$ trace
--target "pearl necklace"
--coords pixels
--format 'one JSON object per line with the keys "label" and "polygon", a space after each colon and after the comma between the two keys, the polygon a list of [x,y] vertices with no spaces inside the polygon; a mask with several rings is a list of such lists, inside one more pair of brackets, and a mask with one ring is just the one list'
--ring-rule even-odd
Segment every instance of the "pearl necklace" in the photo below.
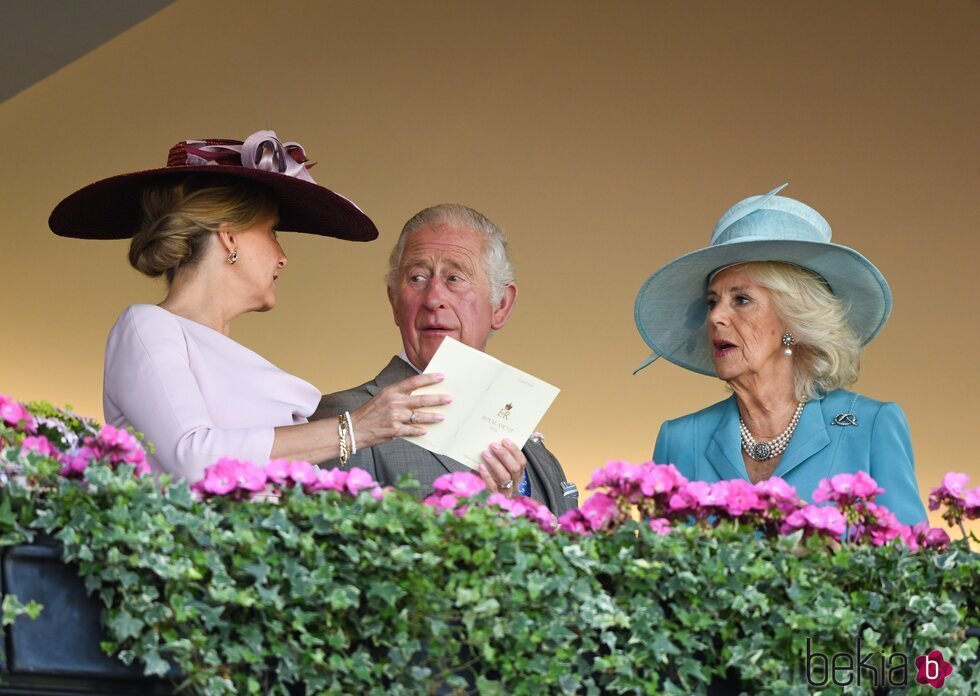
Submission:
{"label": "pearl necklace", "polygon": [[764,461],[779,456],[786,448],[798,424],[805,402],[800,401],[787,427],[784,431],[769,442],[757,442],[740,416],[739,422],[742,446],[749,458],[755,461]]}

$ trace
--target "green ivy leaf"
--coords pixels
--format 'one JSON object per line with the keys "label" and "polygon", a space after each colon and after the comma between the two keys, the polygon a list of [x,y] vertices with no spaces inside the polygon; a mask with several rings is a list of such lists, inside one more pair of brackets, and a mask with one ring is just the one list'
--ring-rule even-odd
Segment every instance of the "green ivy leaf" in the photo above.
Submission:
{"label": "green ivy leaf", "polygon": [[133,616],[128,611],[121,611],[112,616],[107,623],[109,628],[116,639],[121,641],[138,636],[143,628],[144,622]]}

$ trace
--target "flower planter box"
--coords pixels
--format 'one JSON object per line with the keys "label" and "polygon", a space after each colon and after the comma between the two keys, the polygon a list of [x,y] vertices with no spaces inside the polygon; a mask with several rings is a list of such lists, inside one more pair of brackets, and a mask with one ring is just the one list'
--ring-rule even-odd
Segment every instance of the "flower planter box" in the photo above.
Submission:
{"label": "flower planter box", "polygon": [[[309,486],[310,464],[284,466],[221,460],[264,481],[276,504],[245,486],[218,495],[135,475],[138,442],[109,426],[99,428],[41,404],[38,419],[0,394],[0,474],[17,474],[0,488],[0,531],[6,543],[23,543],[25,527],[63,535],[65,543],[12,548],[0,560],[0,592],[45,605],[42,621],[17,620],[0,651],[0,693],[169,693],[173,687],[101,655],[101,615],[119,617],[122,648],[159,666],[162,656],[176,656],[187,676],[166,675],[210,693],[269,691],[277,679],[284,693],[486,691],[645,692],[657,681],[668,691],[717,695],[789,690],[808,681],[810,639],[825,656],[845,654],[865,638],[880,654],[943,655],[956,662],[943,694],[980,694],[976,629],[978,556],[965,539],[952,541],[944,529],[900,526],[867,497],[815,508],[775,479],[741,497],[756,497],[766,510],[720,511],[701,494],[727,496],[734,487],[685,481],[670,466],[613,462],[594,476],[606,483],[554,533],[551,523],[490,501],[494,497],[450,476],[436,511],[401,491],[361,494],[374,484],[365,472],[321,472]],[[950,527],[980,515],[980,489],[966,489],[966,475],[953,472],[929,497]],[[56,450],[66,427],[82,441],[86,456]],[[650,497],[633,490],[644,476],[670,479]],[[97,600],[86,597],[79,572],[106,588]],[[137,602],[150,584],[172,605]],[[66,569],[60,558],[94,559]],[[677,495],[683,506],[671,512],[670,500]]]}
{"label": "flower planter box", "polygon": [[5,630],[0,678],[0,694],[43,693],[52,694],[86,692],[108,694],[159,694],[172,692],[173,686],[159,680],[143,677],[141,669],[136,665],[128,666],[102,652],[99,644],[107,638],[100,622],[101,605],[97,599],[88,595],[74,568],[62,563],[59,546],[39,544],[10,547],[2,555],[0,578],[2,593],[16,595],[24,604],[33,599],[44,606],[37,620],[21,617]]}

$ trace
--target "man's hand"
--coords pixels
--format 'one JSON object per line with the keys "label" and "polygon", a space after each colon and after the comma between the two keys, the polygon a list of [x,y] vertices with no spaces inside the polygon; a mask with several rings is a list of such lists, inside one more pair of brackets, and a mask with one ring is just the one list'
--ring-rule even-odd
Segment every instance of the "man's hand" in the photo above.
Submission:
{"label": "man's hand", "polygon": [[522,450],[513,442],[506,438],[499,443],[493,443],[483,453],[483,463],[480,468],[479,472],[487,487],[492,492],[498,492],[508,497],[514,496],[517,492],[518,486],[523,477],[527,462]]}

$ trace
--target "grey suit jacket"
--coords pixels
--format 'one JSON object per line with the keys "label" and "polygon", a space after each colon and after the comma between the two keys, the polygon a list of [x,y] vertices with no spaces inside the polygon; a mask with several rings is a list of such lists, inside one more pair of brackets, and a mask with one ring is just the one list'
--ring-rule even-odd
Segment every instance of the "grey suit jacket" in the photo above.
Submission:
{"label": "grey suit jacket", "polygon": [[[469,468],[453,459],[432,452],[402,439],[396,440],[360,451],[348,459],[348,467],[357,466],[367,471],[382,485],[396,485],[399,477],[409,474],[422,485],[416,492],[423,497],[432,493],[435,479],[447,473],[460,471],[469,472]],[[578,506],[578,489],[569,483],[559,462],[542,442],[532,439],[522,448],[528,463],[527,470],[531,486],[531,497],[543,503],[557,516]],[[373,380],[351,389],[325,395],[310,420],[334,417],[346,411],[354,411],[385,387],[415,375],[415,371],[401,357],[395,356]],[[338,459],[320,464],[329,467],[340,466]]]}

